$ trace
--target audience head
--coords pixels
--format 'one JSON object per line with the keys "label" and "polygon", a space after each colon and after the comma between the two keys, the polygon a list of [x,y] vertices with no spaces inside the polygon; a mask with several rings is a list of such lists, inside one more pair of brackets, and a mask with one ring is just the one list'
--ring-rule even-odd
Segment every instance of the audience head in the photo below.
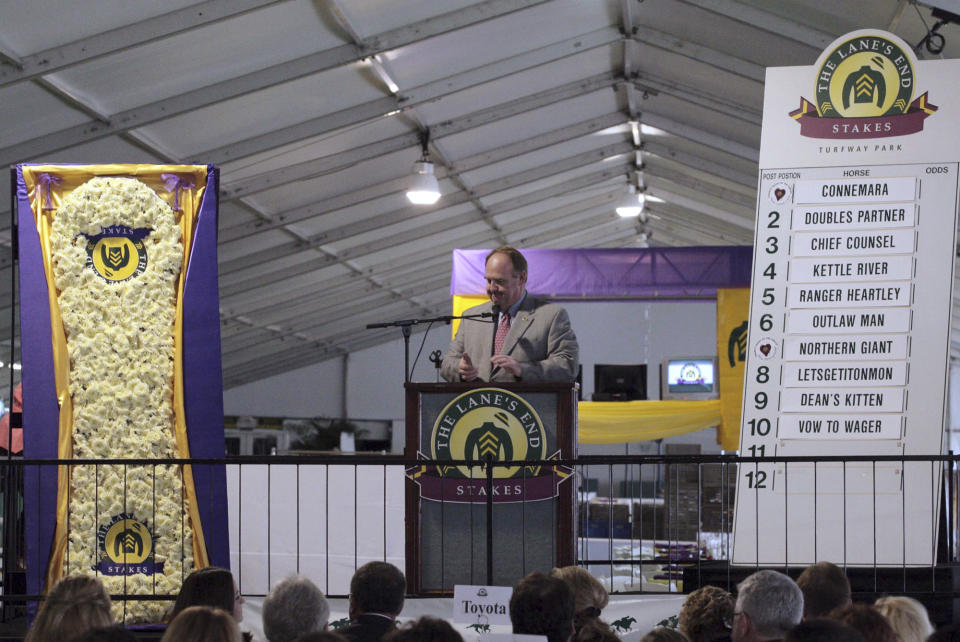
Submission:
{"label": "audience head", "polygon": [[221,609],[207,606],[191,606],[180,612],[168,626],[162,638],[162,642],[242,642],[242,637],[237,624],[231,614]]}
{"label": "audience head", "polygon": [[25,639],[29,641],[64,640],[80,635],[93,628],[110,626],[115,623],[111,610],[111,601],[100,579],[86,575],[73,575],[62,579],[55,585],[43,602],[32,626]]}
{"label": "audience head", "polygon": [[805,620],[788,632],[783,641],[788,642],[868,642],[865,638],[855,629],[839,621],[823,617],[816,617]]}
{"label": "audience head", "polygon": [[918,600],[904,596],[894,596],[879,598],[874,605],[878,612],[885,617],[902,642],[924,642],[934,631],[926,609]]}
{"label": "audience head", "polygon": [[897,636],[893,629],[884,616],[871,606],[863,604],[851,604],[830,612],[829,616],[850,626],[860,632],[863,637],[871,642],[898,642]]}
{"label": "audience head", "polygon": [[575,566],[568,566],[560,568],[554,568],[549,575],[563,580],[574,594],[575,628],[578,632],[581,627],[600,616],[603,608],[607,605],[609,598],[607,591],[601,583],[583,567]]}
{"label": "audience head", "polygon": [[843,569],[829,562],[823,561],[806,568],[797,579],[797,584],[803,593],[804,601],[804,617],[809,618],[823,616],[835,609],[843,607],[851,603],[851,587],[848,579]]}
{"label": "audience head", "polygon": [[301,576],[293,576],[283,580],[273,587],[264,600],[262,606],[262,620],[264,634],[270,642],[292,642],[304,634],[322,630],[326,627],[329,616],[329,605],[322,591],[308,578]]}
{"label": "audience head", "polygon": [[395,617],[402,611],[406,590],[406,580],[402,572],[393,565],[383,562],[375,561],[366,564],[357,569],[350,583],[350,618],[366,613],[373,613]]}
{"label": "audience head", "polygon": [[297,638],[296,637],[296,642],[349,642],[347,638],[341,634],[330,630],[325,630],[321,631],[316,631],[304,634]]}
{"label": "audience head", "polygon": [[510,616],[514,633],[546,636],[549,642],[567,642],[573,635],[574,603],[573,593],[565,582],[557,578],[536,572],[529,574],[518,581],[514,586],[509,606]]}
{"label": "audience head", "polygon": [[735,604],[733,597],[729,592],[714,586],[704,586],[691,593],[685,600],[679,615],[679,629],[693,642],[706,642],[729,636],[732,623]]}
{"label": "audience head", "polygon": [[383,642],[463,642],[462,636],[446,620],[428,616],[423,616],[416,620],[408,622],[384,636]]}
{"label": "audience head", "polygon": [[786,633],[801,621],[803,614],[803,594],[795,582],[784,574],[770,570],[761,570],[749,576],[739,584],[733,623],[732,637],[734,641],[782,639]]}
{"label": "audience head", "polygon": [[614,631],[604,622],[597,618],[590,618],[575,630],[574,642],[619,642],[620,639]]}
{"label": "audience head", "polygon": [[231,613],[237,622],[242,621],[242,605],[244,601],[229,570],[220,567],[210,566],[191,572],[184,581],[170,616],[171,619],[190,606],[207,606],[220,609],[226,612]]}
{"label": "audience head", "polygon": [[640,639],[640,642],[690,642],[684,634],[677,630],[661,626],[653,629]]}
{"label": "audience head", "polygon": [[70,638],[70,642],[136,642],[136,636],[122,625],[117,624],[112,626],[94,628],[77,637]]}

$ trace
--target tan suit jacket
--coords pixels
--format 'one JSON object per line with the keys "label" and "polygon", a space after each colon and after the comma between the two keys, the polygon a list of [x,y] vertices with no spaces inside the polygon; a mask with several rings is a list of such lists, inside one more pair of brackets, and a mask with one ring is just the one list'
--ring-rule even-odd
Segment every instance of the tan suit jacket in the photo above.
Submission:
{"label": "tan suit jacket", "polygon": [[[441,375],[448,381],[460,381],[458,366],[462,354],[466,352],[478,370],[479,379],[485,381],[573,381],[577,375],[579,347],[566,311],[559,305],[547,303],[528,294],[520,306],[505,339],[502,352],[515,358],[521,365],[521,376],[517,377],[503,369],[496,369],[491,376],[492,366],[489,360],[493,352],[494,326],[490,319],[463,319],[441,365]],[[464,316],[492,311],[492,303],[488,302],[464,311]]]}

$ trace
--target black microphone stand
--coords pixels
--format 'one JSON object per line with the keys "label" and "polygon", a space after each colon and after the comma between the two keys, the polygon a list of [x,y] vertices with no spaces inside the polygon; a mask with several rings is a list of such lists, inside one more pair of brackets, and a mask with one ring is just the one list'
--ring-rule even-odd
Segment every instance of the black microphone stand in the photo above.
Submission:
{"label": "black microphone stand", "polygon": [[374,323],[366,325],[366,329],[376,329],[394,327],[400,327],[404,340],[404,360],[405,382],[411,382],[411,375],[409,371],[409,344],[412,327],[419,324],[441,322],[448,324],[453,320],[460,319],[470,319],[489,318],[496,315],[492,312],[486,312],[478,314],[457,316],[458,315],[447,315],[431,318],[407,319],[381,323]]}

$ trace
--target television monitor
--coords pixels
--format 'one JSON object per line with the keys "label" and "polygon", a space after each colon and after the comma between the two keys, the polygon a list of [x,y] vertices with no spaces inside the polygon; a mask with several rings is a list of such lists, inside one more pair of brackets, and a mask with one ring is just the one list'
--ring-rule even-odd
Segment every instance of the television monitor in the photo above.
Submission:
{"label": "television monitor", "polygon": [[647,370],[646,364],[627,365],[621,364],[594,364],[594,391],[592,401],[618,401],[641,400],[647,399],[647,388],[646,384]]}
{"label": "television monitor", "polygon": [[719,389],[717,377],[717,359],[713,357],[679,357],[664,359],[661,365],[661,400],[698,400],[719,398]]}

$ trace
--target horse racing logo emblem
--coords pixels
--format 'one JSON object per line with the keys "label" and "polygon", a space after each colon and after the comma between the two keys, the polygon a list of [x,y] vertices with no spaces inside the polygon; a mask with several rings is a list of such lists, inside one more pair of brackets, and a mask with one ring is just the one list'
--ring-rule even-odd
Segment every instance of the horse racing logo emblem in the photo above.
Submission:
{"label": "horse racing logo emblem", "polygon": [[155,537],[145,523],[126,513],[122,513],[112,517],[109,522],[100,526],[97,537],[100,562],[93,568],[107,575],[127,575],[142,574],[149,575],[162,572],[163,564],[154,562]]}
{"label": "horse racing logo emblem", "polygon": [[[429,439],[430,456],[420,455],[424,462],[407,470],[408,477],[419,485],[422,499],[466,503],[486,501],[501,502],[538,501],[558,496],[558,486],[573,473],[569,468],[551,462],[559,457],[559,451],[547,457],[547,434],[540,416],[523,398],[507,390],[496,388],[478,388],[457,396],[445,406],[434,423]],[[508,465],[492,466],[492,479],[488,480],[486,466],[443,463],[452,460],[507,462],[526,460],[528,465]]]}
{"label": "horse racing logo emblem", "polygon": [[[521,397],[502,389],[484,388],[468,392],[457,397],[446,406],[435,423],[431,439],[431,456],[437,460],[484,460],[491,456],[496,461],[543,459],[546,447],[546,435],[540,416]],[[494,478],[501,479],[523,476],[520,466],[494,467]],[[469,478],[475,475],[465,466],[448,466],[440,470],[444,476]],[[532,468],[527,474],[537,474]]]}
{"label": "horse racing logo emblem", "polygon": [[150,231],[149,229],[134,229],[124,226],[111,226],[102,229],[99,235],[87,236],[86,251],[87,255],[86,266],[94,271],[99,276],[109,282],[119,282],[135,277],[142,273],[147,268],[147,253],[143,240]]}
{"label": "horse racing logo emblem", "polygon": [[877,138],[913,134],[923,129],[923,120],[938,108],[928,103],[926,92],[914,101],[916,61],[912,49],[896,36],[885,32],[862,30],[845,35],[832,43],[822,54],[816,65],[815,102],[801,99],[801,107],[789,114],[801,124],[801,136],[816,138]]}

